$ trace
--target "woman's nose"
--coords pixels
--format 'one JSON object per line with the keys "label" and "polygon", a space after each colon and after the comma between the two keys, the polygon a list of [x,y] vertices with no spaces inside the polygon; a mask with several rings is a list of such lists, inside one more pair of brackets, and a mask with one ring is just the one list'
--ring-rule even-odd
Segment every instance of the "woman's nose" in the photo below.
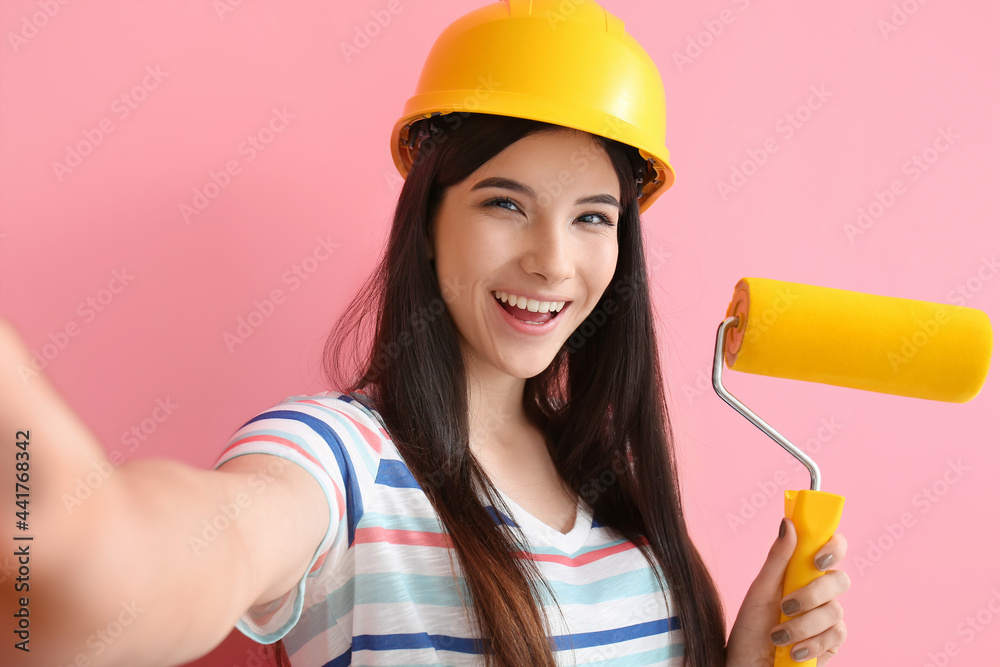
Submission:
{"label": "woman's nose", "polygon": [[526,272],[538,275],[550,283],[558,283],[575,276],[575,259],[572,253],[572,245],[568,229],[554,220],[544,218],[528,226],[529,232],[525,235],[524,246],[522,251],[521,266]]}

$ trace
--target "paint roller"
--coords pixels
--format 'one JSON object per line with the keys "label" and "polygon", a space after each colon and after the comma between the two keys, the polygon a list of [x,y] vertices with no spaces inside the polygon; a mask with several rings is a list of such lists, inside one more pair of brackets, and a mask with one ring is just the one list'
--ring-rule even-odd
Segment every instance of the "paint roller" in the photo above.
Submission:
{"label": "paint roller", "polygon": [[[972,308],[897,298],[760,278],[744,278],[737,283],[725,320],[718,327],[713,367],[713,386],[720,397],[805,465],[811,476],[810,490],[785,491],[785,516],[795,524],[798,540],[783,581],[783,596],[823,575],[812,562],[819,549],[834,535],[842,514],[845,497],[820,491],[821,475],[816,463],[727,391],[722,382],[722,362],[735,371],[939,401],[965,403],[977,395],[987,376],[992,346],[992,330],[986,313]],[[815,666],[816,660],[793,662],[788,645],[776,649],[775,666]],[[781,623],[790,618],[781,613]]]}

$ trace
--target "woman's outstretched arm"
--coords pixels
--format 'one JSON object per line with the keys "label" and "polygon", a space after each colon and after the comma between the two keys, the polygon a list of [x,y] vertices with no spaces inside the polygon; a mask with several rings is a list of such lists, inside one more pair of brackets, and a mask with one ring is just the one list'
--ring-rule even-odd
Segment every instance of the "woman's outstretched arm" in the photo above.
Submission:
{"label": "woman's outstretched arm", "polygon": [[[0,317],[0,435],[3,439],[0,487],[12,510],[4,521],[5,549],[27,549],[27,574],[19,591],[9,580],[2,585],[4,636],[10,638],[15,611],[27,606],[28,653],[4,639],[0,663],[34,665],[177,665],[209,652],[228,635],[238,617],[253,604],[270,601],[288,591],[305,572],[330,520],[325,495],[311,475],[295,464],[266,455],[238,456],[214,473],[171,461],[147,460],[111,467],[100,444],[43,375],[23,383],[17,366],[30,364],[29,353],[12,325]],[[16,451],[28,451],[28,530],[15,530],[14,509]],[[27,447],[16,447],[15,432],[27,431]],[[89,496],[78,492],[80,481],[92,490]]]}

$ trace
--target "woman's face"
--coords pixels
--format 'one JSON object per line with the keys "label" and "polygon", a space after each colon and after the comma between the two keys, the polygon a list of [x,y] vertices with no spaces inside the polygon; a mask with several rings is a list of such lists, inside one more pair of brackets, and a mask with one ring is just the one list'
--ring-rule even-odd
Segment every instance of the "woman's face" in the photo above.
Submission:
{"label": "woman's face", "polygon": [[565,341],[592,311],[614,275],[618,254],[617,231],[620,195],[618,178],[606,153],[588,134],[566,129],[532,134],[506,148],[463,181],[446,190],[434,222],[432,244],[438,280],[450,314],[456,324],[467,363],[479,372],[491,373],[494,369],[511,377],[526,378],[539,374],[548,366]]}

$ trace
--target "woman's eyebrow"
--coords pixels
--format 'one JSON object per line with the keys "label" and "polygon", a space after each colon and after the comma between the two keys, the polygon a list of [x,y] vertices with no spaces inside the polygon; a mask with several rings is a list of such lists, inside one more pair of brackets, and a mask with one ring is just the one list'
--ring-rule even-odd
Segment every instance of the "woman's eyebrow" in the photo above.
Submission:
{"label": "woman's eyebrow", "polygon": [[[478,189],[493,187],[508,189],[517,192],[534,199],[538,196],[535,191],[529,186],[512,179],[501,177],[488,177],[476,183],[470,190],[474,191]],[[583,197],[576,201],[577,205],[590,203],[605,204],[615,207],[618,211],[620,215],[623,214],[623,208],[617,199],[609,194],[602,194]]]}
{"label": "woman's eyebrow", "polygon": [[518,192],[532,198],[536,198],[536,192],[529,186],[508,178],[500,177],[489,177],[480,181],[473,186],[471,190],[493,187],[508,189]]}
{"label": "woman's eyebrow", "polygon": [[600,195],[594,195],[580,198],[576,201],[576,205],[594,203],[600,204],[606,204],[615,207],[620,215],[624,214],[623,208],[617,199],[608,194],[602,194]]}

